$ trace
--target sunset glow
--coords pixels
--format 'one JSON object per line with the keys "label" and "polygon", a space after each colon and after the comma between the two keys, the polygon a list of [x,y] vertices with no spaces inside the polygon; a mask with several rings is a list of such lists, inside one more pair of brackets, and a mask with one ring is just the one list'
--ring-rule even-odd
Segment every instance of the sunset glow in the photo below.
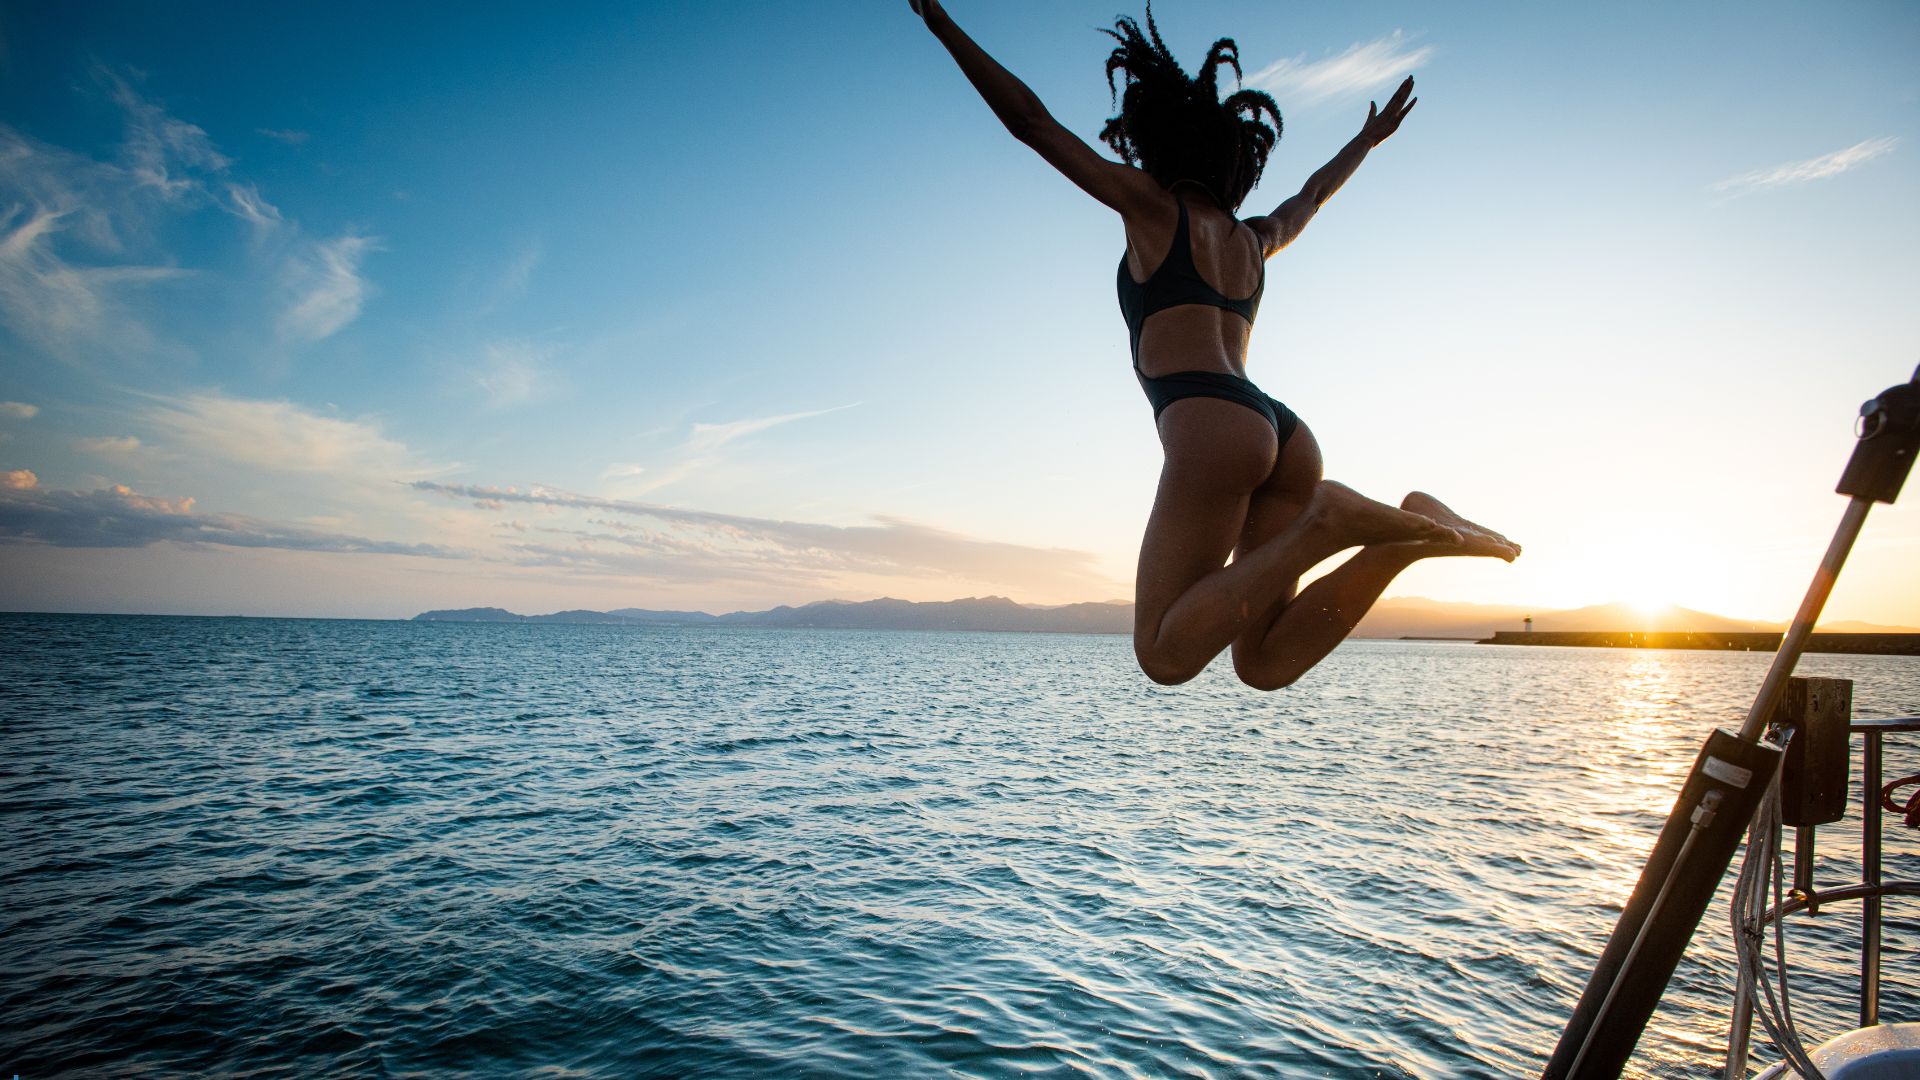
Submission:
{"label": "sunset glow", "polygon": [[[422,8],[395,12],[377,36],[330,10],[56,5],[7,10],[0,183],[0,608],[398,617],[431,607],[753,609],[828,598],[1007,596],[1036,604],[1127,598],[1161,455],[1111,294],[1118,221],[1011,141],[907,13],[851,4],[679,10],[644,4],[505,9],[458,21]],[[1621,600],[1777,621],[1790,614],[1841,510],[1833,491],[1860,401],[1911,374],[1920,346],[1910,298],[1920,293],[1920,165],[1910,63],[1916,16],[1897,7],[1583,8],[1301,10],[1163,3],[1155,16],[1181,56],[1234,33],[1250,81],[1279,98],[1286,134],[1245,213],[1265,212],[1346,139],[1398,77],[1419,78],[1420,108],[1270,270],[1248,372],[1311,425],[1333,476],[1384,500],[1421,488],[1526,545],[1516,565],[1427,562],[1396,581],[1390,594],[1557,609]],[[1100,70],[1115,4],[969,4],[967,25],[1089,140],[1112,109]],[[1877,509],[1828,610],[1831,618],[1920,625],[1920,510]],[[1707,121],[1659,103],[1729,100],[1742,108]]]}

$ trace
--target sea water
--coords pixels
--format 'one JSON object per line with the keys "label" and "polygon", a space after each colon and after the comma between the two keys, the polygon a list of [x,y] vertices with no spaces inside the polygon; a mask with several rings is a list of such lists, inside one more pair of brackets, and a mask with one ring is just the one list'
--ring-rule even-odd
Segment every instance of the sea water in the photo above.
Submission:
{"label": "sea water", "polygon": [[[1179,689],[1150,685],[1120,637],[0,615],[0,1075],[89,1075],[1465,1077],[1535,1076],[1549,1053],[1706,731],[1741,719],[1768,656],[1350,641],[1292,689],[1266,695],[1239,686],[1221,664]],[[1724,888],[1641,1045],[1637,1076],[1717,1076],[1731,980]],[[1857,905],[1793,921],[1794,1004],[1814,1038],[1852,1026]],[[1856,716],[1920,714],[1920,659],[1813,656],[1802,672],[1854,679]],[[1883,1017],[1920,1021],[1920,909],[1889,901]],[[1858,880],[1858,790],[1848,822],[1822,831],[1822,882]],[[1920,878],[1917,835],[1889,819],[1887,875]],[[1890,744],[1888,776],[1920,768],[1920,739]]]}

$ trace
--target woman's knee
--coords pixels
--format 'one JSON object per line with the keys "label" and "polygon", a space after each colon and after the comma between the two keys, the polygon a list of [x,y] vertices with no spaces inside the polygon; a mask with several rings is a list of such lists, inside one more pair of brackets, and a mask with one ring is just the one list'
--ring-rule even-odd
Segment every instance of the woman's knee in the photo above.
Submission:
{"label": "woman's knee", "polygon": [[1143,643],[1136,639],[1135,646],[1136,661],[1143,673],[1153,682],[1167,686],[1180,685],[1193,679],[1205,667],[1204,663],[1197,665],[1186,659],[1170,655],[1166,651]]}
{"label": "woman's knee", "polygon": [[[1192,659],[1169,655],[1159,650],[1136,643],[1136,660],[1143,673],[1152,681],[1160,685],[1173,686],[1191,681],[1206,667],[1205,663],[1195,663]],[[1237,677],[1249,687],[1266,692],[1276,691],[1291,686],[1304,672],[1289,665],[1278,665],[1271,662],[1263,663],[1235,656],[1233,662]]]}
{"label": "woman's knee", "polygon": [[1291,686],[1304,672],[1293,667],[1277,665],[1270,661],[1264,663],[1249,657],[1243,657],[1236,652],[1233,659],[1236,676],[1247,686],[1265,692],[1276,691]]}

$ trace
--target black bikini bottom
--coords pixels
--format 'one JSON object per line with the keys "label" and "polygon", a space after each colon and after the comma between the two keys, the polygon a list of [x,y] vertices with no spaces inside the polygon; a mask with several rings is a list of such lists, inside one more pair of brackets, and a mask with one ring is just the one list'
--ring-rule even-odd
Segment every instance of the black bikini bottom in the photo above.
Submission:
{"label": "black bikini bottom", "polygon": [[1250,380],[1224,373],[1201,371],[1177,372],[1158,377],[1150,377],[1136,370],[1136,374],[1153,409],[1156,422],[1168,406],[1176,401],[1193,397],[1211,397],[1239,404],[1260,414],[1274,427],[1279,445],[1284,446],[1298,427],[1299,419],[1287,406],[1260,391]]}

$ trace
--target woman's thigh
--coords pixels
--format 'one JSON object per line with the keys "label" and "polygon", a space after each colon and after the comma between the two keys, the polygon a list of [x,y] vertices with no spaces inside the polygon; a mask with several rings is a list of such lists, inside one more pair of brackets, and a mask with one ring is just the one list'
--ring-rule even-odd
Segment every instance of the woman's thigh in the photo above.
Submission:
{"label": "woman's thigh", "polygon": [[1136,583],[1136,629],[1155,634],[1167,609],[1198,580],[1222,567],[1246,528],[1251,498],[1275,471],[1278,448],[1273,428],[1261,415],[1235,403],[1209,398],[1189,398],[1175,402],[1164,411],[1159,424],[1165,459],[1152,511],[1141,546]]}

